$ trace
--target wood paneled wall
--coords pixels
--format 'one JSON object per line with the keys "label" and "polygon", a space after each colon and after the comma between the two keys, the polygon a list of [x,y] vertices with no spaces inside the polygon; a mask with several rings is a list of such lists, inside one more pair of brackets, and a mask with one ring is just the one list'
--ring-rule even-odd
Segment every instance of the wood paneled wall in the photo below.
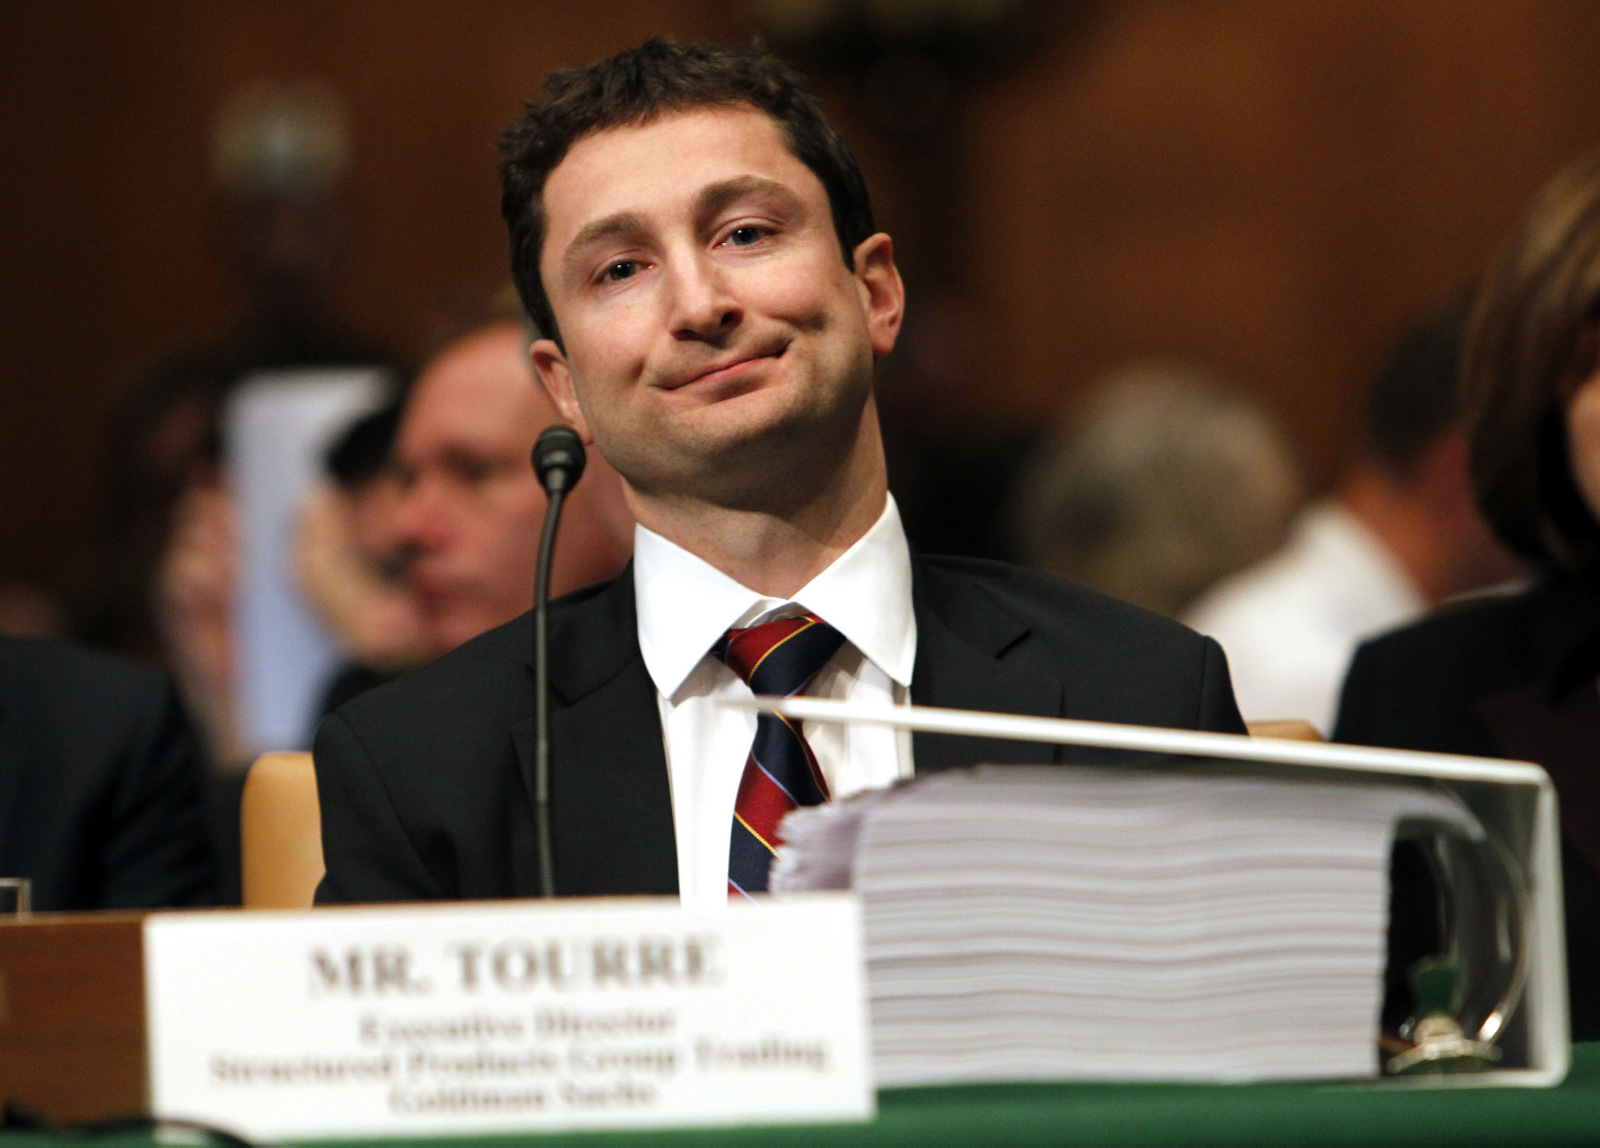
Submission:
{"label": "wood paneled wall", "polygon": [[[1132,355],[1197,359],[1261,397],[1297,436],[1315,482],[1329,482],[1350,439],[1357,398],[1389,334],[1407,313],[1474,275],[1528,196],[1558,165],[1600,137],[1600,6],[1581,0],[1182,0],[1105,0],[1075,34],[979,92],[957,121],[953,168],[940,186],[902,178],[855,108],[843,108],[891,228],[929,196],[956,196],[964,286],[985,330],[985,369],[971,381],[977,403],[1003,417],[1041,419],[1099,372]],[[356,326],[417,355],[446,320],[504,280],[492,140],[551,66],[592,59],[658,31],[727,38],[750,32],[742,8],[714,0],[9,0],[0,7],[0,464],[0,577],[58,578],[86,533],[100,492],[98,461],[106,412],[144,363],[224,327],[239,305],[219,256],[204,153],[208,116],[225,91],[254,75],[320,75],[345,93],[353,115],[355,215],[340,309]]]}
{"label": "wood paneled wall", "polygon": [[1365,385],[1404,318],[1477,276],[1532,193],[1562,164],[1600,139],[1600,6],[1577,0],[1346,0],[1301,4],[1264,0],[1128,0],[1106,6],[1087,34],[987,94],[974,118],[968,216],[977,298],[996,337],[995,399],[1010,409],[1044,415],[1088,378],[1132,355],[1196,359],[1260,397],[1287,425],[1303,450],[1314,485],[1328,485],[1350,443]]}
{"label": "wood paneled wall", "polygon": [[241,304],[217,245],[219,222],[207,170],[207,132],[215,106],[237,84],[258,76],[321,77],[345,95],[352,121],[352,215],[338,309],[355,327],[415,357],[431,346],[441,329],[508,280],[498,204],[495,139],[551,68],[598,58],[657,33],[719,38],[748,34],[737,9],[716,0],[170,0],[6,0],[0,9],[0,228],[0,577],[58,578],[88,531],[99,497],[104,425],[116,398],[153,359],[226,328]]}

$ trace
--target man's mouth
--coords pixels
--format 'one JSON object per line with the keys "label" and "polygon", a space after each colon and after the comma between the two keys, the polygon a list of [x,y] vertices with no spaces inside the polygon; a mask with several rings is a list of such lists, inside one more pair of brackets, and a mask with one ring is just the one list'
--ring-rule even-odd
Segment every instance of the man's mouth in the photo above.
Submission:
{"label": "man's mouth", "polygon": [[727,357],[707,365],[677,380],[664,385],[662,389],[675,390],[691,385],[720,383],[731,381],[769,361],[781,358],[786,350],[785,346],[773,349]]}
{"label": "man's mouth", "polygon": [[459,592],[452,579],[440,574],[436,574],[426,571],[413,569],[409,586],[414,596],[425,611],[435,613],[449,605]]}

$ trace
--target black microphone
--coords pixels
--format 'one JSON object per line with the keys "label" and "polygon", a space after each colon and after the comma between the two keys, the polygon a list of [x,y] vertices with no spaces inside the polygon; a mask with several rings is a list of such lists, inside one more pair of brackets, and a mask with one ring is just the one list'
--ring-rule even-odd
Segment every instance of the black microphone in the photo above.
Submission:
{"label": "black microphone", "polygon": [[572,427],[564,424],[552,424],[540,434],[533,449],[532,464],[541,484],[550,496],[563,495],[576,485],[585,467],[586,453],[580,437]]}
{"label": "black microphone", "polygon": [[546,428],[538,437],[532,453],[532,466],[549,499],[540,542],[534,591],[533,653],[535,668],[535,784],[534,805],[542,897],[554,897],[553,858],[549,822],[549,738],[548,607],[550,576],[556,532],[565,498],[578,481],[585,466],[585,449],[577,432],[571,427],[557,423]]}

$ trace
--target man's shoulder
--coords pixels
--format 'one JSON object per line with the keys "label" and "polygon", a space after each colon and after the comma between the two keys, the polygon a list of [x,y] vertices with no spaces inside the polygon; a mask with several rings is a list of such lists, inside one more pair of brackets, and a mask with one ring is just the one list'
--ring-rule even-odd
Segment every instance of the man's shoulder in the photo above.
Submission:
{"label": "man's shoulder", "polygon": [[372,719],[391,720],[409,715],[421,716],[443,709],[455,714],[471,714],[496,701],[517,674],[527,675],[524,666],[528,658],[531,640],[530,615],[523,615],[472,639],[423,666],[385,684],[364,692],[337,709],[334,713],[356,724]]}
{"label": "man's shoulder", "polygon": [[145,755],[175,731],[180,719],[175,693],[166,674],[153,667],[57,639],[0,637],[0,772],[20,769],[34,778],[43,792],[104,790],[107,780],[137,769]]}
{"label": "man's shoulder", "polygon": [[1019,567],[973,559],[927,558],[916,564],[914,579],[919,604],[918,675],[912,695],[927,704],[1161,726],[1243,732],[1222,655],[1215,643],[1173,620],[1082,586]]}
{"label": "man's shoulder", "polygon": [[[400,740],[414,735],[447,717],[451,729],[493,728],[497,730],[530,716],[532,709],[532,615],[531,611],[475,637],[429,663],[386,684],[365,692],[334,711],[340,719],[357,728],[385,729]],[[550,602],[553,653],[557,641],[582,641],[582,631],[606,623],[603,601],[617,591],[617,582],[606,582],[580,590]]]}
{"label": "man's shoulder", "polygon": [[[84,732],[105,726],[109,714],[125,713],[137,715],[160,706],[168,697],[168,676],[154,667],[61,640],[0,636],[0,706],[5,708],[8,720],[39,722],[64,721],[63,734],[74,728]],[[96,720],[84,723],[86,709]]]}
{"label": "man's shoulder", "polygon": [[162,680],[162,672],[151,666],[60,639],[0,635],[0,673],[7,682],[15,679],[52,684],[147,687]]}
{"label": "man's shoulder", "polygon": [[1007,612],[1024,624],[1080,647],[1085,643],[1109,643],[1123,648],[1132,642],[1146,649],[1172,644],[1185,647],[1202,644],[1203,639],[1189,628],[1169,618],[1089,588],[1041,572],[1002,562],[964,557],[926,556],[917,560],[918,594],[930,607],[960,610],[976,602]]}

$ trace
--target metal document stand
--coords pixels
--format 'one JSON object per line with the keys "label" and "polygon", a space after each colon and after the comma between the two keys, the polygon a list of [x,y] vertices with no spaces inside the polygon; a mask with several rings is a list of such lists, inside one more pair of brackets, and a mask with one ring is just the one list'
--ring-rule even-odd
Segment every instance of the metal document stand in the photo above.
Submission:
{"label": "metal document stand", "polygon": [[729,704],[811,722],[866,723],[906,730],[1231,761],[1284,776],[1382,776],[1450,786],[1489,830],[1500,836],[1532,886],[1525,937],[1527,977],[1521,1002],[1499,1041],[1505,1067],[1479,1073],[1385,1078],[1379,1087],[1551,1087],[1565,1078],[1571,1056],[1556,796],[1548,774],[1533,763],[1114,724],[916,707],[885,707],[798,697],[785,699],[761,698]]}

